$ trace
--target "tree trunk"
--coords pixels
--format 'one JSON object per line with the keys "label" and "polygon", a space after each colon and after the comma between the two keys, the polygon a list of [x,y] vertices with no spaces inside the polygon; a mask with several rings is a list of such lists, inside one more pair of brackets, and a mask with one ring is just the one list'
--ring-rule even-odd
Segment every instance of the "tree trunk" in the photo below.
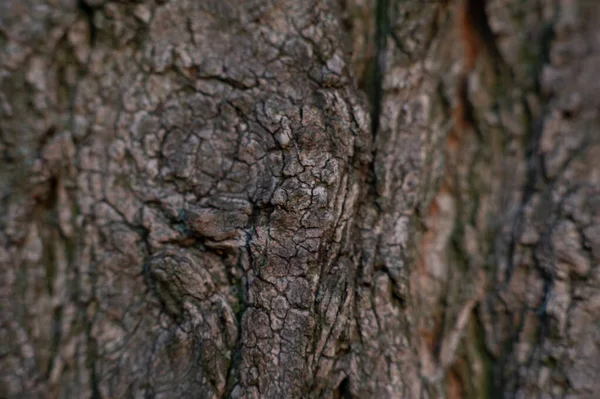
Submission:
{"label": "tree trunk", "polygon": [[600,85],[600,5],[592,0],[441,0],[437,1],[363,0],[156,0],[152,1],[58,0],[5,0],[0,3],[0,227],[0,398],[594,398],[600,390]]}

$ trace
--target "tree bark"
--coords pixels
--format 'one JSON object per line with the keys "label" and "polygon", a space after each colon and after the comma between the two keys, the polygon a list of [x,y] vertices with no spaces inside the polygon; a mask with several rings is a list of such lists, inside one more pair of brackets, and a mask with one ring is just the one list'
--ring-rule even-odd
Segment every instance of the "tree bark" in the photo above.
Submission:
{"label": "tree bark", "polygon": [[156,0],[152,1],[100,0],[6,0],[0,3],[0,398],[594,398],[600,390],[600,140],[600,5],[590,0],[441,0],[437,1],[361,0]]}

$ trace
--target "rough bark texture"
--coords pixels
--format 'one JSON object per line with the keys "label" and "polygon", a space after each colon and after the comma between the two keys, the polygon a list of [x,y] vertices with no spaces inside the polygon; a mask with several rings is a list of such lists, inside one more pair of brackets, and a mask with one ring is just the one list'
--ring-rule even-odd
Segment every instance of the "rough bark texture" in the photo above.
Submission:
{"label": "rough bark texture", "polygon": [[0,396],[10,398],[558,398],[594,398],[600,390],[600,181],[600,5],[594,0],[442,0],[438,1],[360,0],[209,0],[205,1],[3,0],[0,6]]}

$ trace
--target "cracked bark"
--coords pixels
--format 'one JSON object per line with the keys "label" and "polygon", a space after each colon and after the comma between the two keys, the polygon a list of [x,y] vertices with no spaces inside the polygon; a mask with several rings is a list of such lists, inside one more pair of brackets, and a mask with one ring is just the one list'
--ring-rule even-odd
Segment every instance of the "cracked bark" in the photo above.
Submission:
{"label": "cracked bark", "polygon": [[272,398],[474,398],[487,397],[592,398],[600,389],[599,266],[600,260],[599,84],[595,72],[600,69],[599,8],[593,1],[517,0],[402,2],[396,0],[226,1],[27,1],[0,2],[0,274],[0,396],[11,398],[131,397]]}

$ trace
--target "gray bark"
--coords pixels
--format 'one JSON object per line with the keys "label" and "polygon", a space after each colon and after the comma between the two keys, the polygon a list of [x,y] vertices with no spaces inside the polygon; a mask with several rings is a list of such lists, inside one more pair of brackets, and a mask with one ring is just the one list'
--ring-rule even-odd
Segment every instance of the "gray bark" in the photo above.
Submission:
{"label": "gray bark", "polygon": [[3,0],[0,9],[0,397],[15,398],[566,398],[593,398],[600,389],[600,114],[600,6],[591,0],[455,0],[416,2],[394,0],[218,1]]}

